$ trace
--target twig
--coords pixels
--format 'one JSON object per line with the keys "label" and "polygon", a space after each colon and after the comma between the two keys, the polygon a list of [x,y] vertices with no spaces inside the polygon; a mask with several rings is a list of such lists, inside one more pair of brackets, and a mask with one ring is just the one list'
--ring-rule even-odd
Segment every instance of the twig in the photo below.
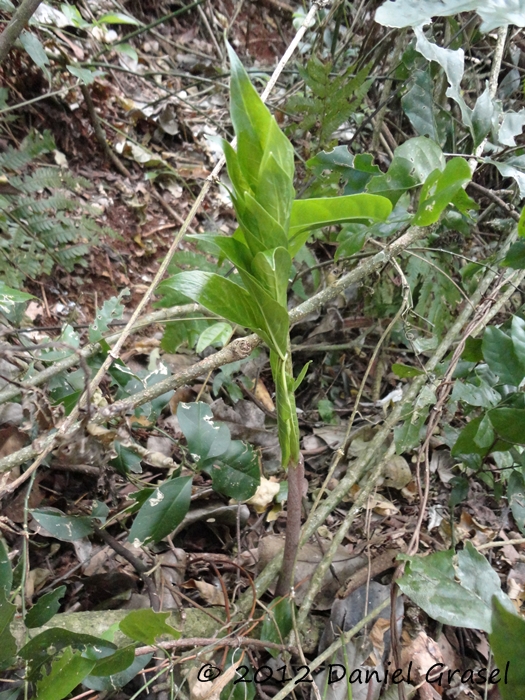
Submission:
{"label": "twig", "polygon": [[213,638],[203,638],[197,637],[161,642],[153,646],[138,647],[135,651],[135,655],[138,656],[156,652],[160,649],[169,650],[211,646],[236,648],[241,647],[250,647],[260,649],[270,648],[280,651],[286,651],[295,655],[297,654],[296,646],[275,643],[239,636],[237,637]]}
{"label": "twig", "polygon": [[110,546],[113,550],[125,559],[131,564],[140,576],[147,590],[151,605],[154,611],[157,612],[160,610],[160,602],[154,582],[148,574],[149,568],[129,551],[129,550],[107,532],[93,523],[94,532]]}
{"label": "twig", "polygon": [[0,65],[4,60],[21,33],[25,26],[43,0],[24,0],[16,9],[10,21],[0,35]]}
{"label": "twig", "polygon": [[94,130],[97,139],[105,154],[111,161],[119,172],[126,178],[131,178],[131,174],[111,148],[108,143],[100,122],[99,116],[96,112],[88,87],[84,83],[80,83],[80,88],[86,104]]}

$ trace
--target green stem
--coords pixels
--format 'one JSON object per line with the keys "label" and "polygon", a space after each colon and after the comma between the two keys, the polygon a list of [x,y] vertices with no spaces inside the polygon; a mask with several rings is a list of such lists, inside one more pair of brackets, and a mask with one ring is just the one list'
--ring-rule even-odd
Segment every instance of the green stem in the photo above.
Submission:
{"label": "green stem", "polygon": [[302,511],[301,507],[304,477],[304,464],[300,449],[299,441],[300,437],[295,400],[293,370],[292,366],[290,341],[288,341],[288,351],[284,359],[275,352],[271,350],[270,359],[276,390],[276,401],[279,437],[282,455],[282,465],[288,474],[287,520],[283,564],[277,586],[276,595],[285,597],[293,586],[295,565],[299,543]]}

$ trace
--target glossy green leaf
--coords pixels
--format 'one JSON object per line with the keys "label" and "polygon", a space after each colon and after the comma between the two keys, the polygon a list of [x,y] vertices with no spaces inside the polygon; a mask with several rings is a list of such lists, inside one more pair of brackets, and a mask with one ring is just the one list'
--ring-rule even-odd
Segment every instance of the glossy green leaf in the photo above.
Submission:
{"label": "glossy green leaf", "polygon": [[410,139],[395,149],[393,159],[387,173],[372,178],[367,187],[368,192],[379,194],[389,198],[395,205],[402,195],[409,190],[422,184],[435,169],[443,170],[445,166],[445,159],[440,147],[432,140],[426,137],[421,136]]}
{"label": "glossy green leaf", "polygon": [[352,222],[385,221],[393,208],[389,200],[383,197],[366,194],[358,194],[339,197],[297,200],[293,202],[289,232],[289,250],[292,257],[297,253],[308,237],[310,231],[330,225]]}
{"label": "glossy green leaf", "polygon": [[346,146],[337,146],[331,151],[322,151],[307,161],[306,165],[311,168],[317,177],[321,178],[326,171],[330,171],[346,183],[344,191],[344,195],[362,193],[370,179],[375,175],[380,175],[381,171],[378,166],[373,164],[373,156],[369,154],[362,154],[352,155]]}
{"label": "glossy green leaf", "polygon": [[250,249],[252,256],[264,251],[279,247],[287,248],[287,239],[284,226],[266,209],[263,207],[262,203],[248,192],[246,192],[244,198],[244,206],[242,210],[237,210],[237,217],[243,231],[246,245]]}
{"label": "glossy green leaf", "polygon": [[525,700],[525,667],[523,660],[525,653],[525,620],[514,612],[507,609],[495,595],[493,599],[492,618],[492,631],[488,638],[497,666],[501,672],[498,678],[494,677],[495,681],[499,680],[497,687],[503,700]]}
{"label": "glossy green leaf", "polygon": [[0,590],[4,590],[7,596],[9,596],[11,591],[13,578],[11,563],[9,559],[8,552],[3,539],[0,537]]}
{"label": "glossy green leaf", "polygon": [[[293,601],[288,597],[284,598],[277,598],[270,604],[268,612],[265,616],[261,630],[260,637],[261,641],[268,641],[277,644],[283,644],[291,630],[293,625]],[[275,649],[268,649],[269,653],[275,658],[280,652]]]}
{"label": "glossy green leaf", "polygon": [[218,322],[210,326],[203,331],[200,336],[196,346],[195,351],[200,354],[205,349],[210,346],[220,347],[226,344],[232,335],[233,330],[230,324],[223,322]]}
{"label": "glossy green leaf", "polygon": [[437,143],[440,141],[435,117],[436,112],[433,98],[434,82],[430,75],[430,71],[428,70],[419,70],[414,74],[411,85],[406,93],[402,96],[401,101],[403,110],[409,119],[416,132],[422,136],[427,136]]}
{"label": "glossy green leaf", "polygon": [[283,170],[292,178],[294,173],[294,155],[292,145],[280,129],[275,129],[272,125],[274,119],[251,83],[245,70],[237,56],[229,44],[227,46],[230,60],[231,72],[230,90],[231,94],[231,118],[238,141],[237,149],[240,164],[251,187],[255,191],[258,184],[259,172],[265,152],[271,152]]}
{"label": "glossy green leaf", "polygon": [[68,72],[72,75],[79,79],[86,85],[90,85],[95,82],[96,79],[100,77],[105,76],[105,72],[98,70],[93,70],[73,65],[66,66]]}
{"label": "glossy green leaf", "polygon": [[514,156],[509,158],[504,162],[497,161],[489,158],[483,158],[484,162],[495,166],[503,177],[513,178],[518,185],[520,197],[525,199],[525,156],[521,155],[522,156]]}
{"label": "glossy green leaf", "polygon": [[480,380],[478,384],[469,383],[465,383],[457,379],[454,384],[451,397],[451,401],[462,401],[467,404],[473,406],[477,406],[485,408],[491,408],[498,404],[501,399],[500,395],[491,387],[486,383]]}
{"label": "glossy green leaf", "polygon": [[310,365],[310,364],[314,361],[310,360],[302,368],[294,382],[293,392],[294,391],[295,393],[303,381],[305,377]]}
{"label": "glossy green leaf", "polygon": [[361,224],[350,224],[343,227],[337,238],[339,244],[334,257],[336,263],[343,257],[350,257],[360,251],[363,247],[369,235],[369,227]]}
{"label": "glossy green leaf", "polygon": [[0,588],[0,637],[1,641],[0,648],[0,670],[7,668],[13,660],[16,654],[17,648],[16,642],[10,630],[10,625],[16,612],[16,606],[11,603],[7,600],[6,593],[4,588]]}
{"label": "glossy green leaf", "polygon": [[238,440],[231,442],[225,454],[221,455],[219,460],[205,469],[211,476],[214,490],[238,501],[246,501],[254,495],[260,483],[260,471],[258,455],[250,446]]}
{"label": "glossy green leaf", "polygon": [[120,24],[133,25],[140,26],[140,22],[133,17],[123,13],[117,12],[111,12],[103,15],[97,20],[97,24]]}
{"label": "glossy green leaf", "polygon": [[29,675],[30,681],[38,678],[42,665],[56,658],[56,654],[69,647],[84,652],[91,647],[100,651],[106,649],[111,653],[117,649],[116,645],[104,639],[91,635],[78,633],[57,627],[53,627],[42,632],[32,639],[19,650],[18,656],[28,662],[30,670]]}
{"label": "glossy green leaf", "polygon": [[496,596],[508,609],[512,609],[512,601],[502,592],[500,578],[484,557],[467,541],[464,549],[455,554],[453,550],[435,553],[424,557],[401,554],[398,558],[408,562],[405,574],[398,581],[399,588],[432,618],[442,623],[472,629],[491,630],[492,605],[492,597]]}
{"label": "glossy green leaf", "polygon": [[488,86],[481,95],[477,98],[475,106],[472,113],[472,125],[473,145],[475,149],[482,143],[484,138],[489,134],[492,125],[492,121],[494,113],[494,104]]}
{"label": "glossy green leaf", "polygon": [[179,631],[167,624],[166,620],[170,617],[170,612],[154,612],[150,608],[131,611],[120,623],[120,630],[129,637],[134,640],[146,644],[155,644],[156,639],[163,635],[168,635],[174,639],[178,639],[182,636]]}
{"label": "glossy green leaf", "polygon": [[514,386],[519,386],[524,377],[525,373],[515,349],[512,338],[500,329],[493,326],[488,326],[484,332],[482,346],[483,356],[489,367],[499,378],[502,383]]}
{"label": "glossy green leaf", "polygon": [[184,403],[180,402],[177,409],[177,416],[181,430],[186,438],[188,449],[197,466],[201,468],[211,463],[216,459],[226,453],[230,445],[231,440],[230,431],[226,425],[214,421],[212,412],[209,406],[203,402]]}
{"label": "glossy green leaf", "polygon": [[446,95],[456,101],[460,109],[463,123],[470,128],[472,116],[472,111],[467,105],[462,95],[460,84],[464,73],[464,52],[463,48],[453,49],[440,47],[436,44],[429,41],[426,37],[422,27],[418,26],[414,28],[414,33],[416,37],[416,48],[427,60],[437,62],[444,69],[449,85]]}
{"label": "glossy green leaf", "polygon": [[518,235],[521,237],[525,237],[525,208],[524,206],[521,212],[518,224]]}
{"label": "glossy green leaf", "polygon": [[[490,446],[480,446],[479,441],[476,441],[477,434],[482,420],[482,416],[480,416],[470,421],[461,431],[451,451],[451,455],[455,457],[472,454],[476,454],[483,457],[488,453]],[[482,444],[485,441],[481,440]]]}
{"label": "glossy green leaf", "polygon": [[461,359],[470,362],[478,363],[483,361],[482,344],[482,338],[477,338],[467,337],[465,344],[465,348],[461,356]]}
{"label": "glossy green leaf", "polygon": [[248,328],[256,332],[267,342],[271,342],[264,321],[248,292],[237,284],[216,274],[198,271],[190,271],[180,273],[167,279],[158,286],[157,291],[161,294],[170,289],[175,289],[212,312],[232,322]]}
{"label": "glossy green leaf", "polygon": [[37,683],[36,700],[62,700],[88,675],[95,664],[95,661],[83,657],[80,651],[75,651],[68,646],[60,656],[53,661],[50,672]]}
{"label": "glossy green leaf", "polygon": [[30,512],[33,517],[51,536],[63,541],[71,542],[87,536],[93,532],[92,519],[88,516],[74,516],[66,515],[59,510],[54,508],[32,509]]}
{"label": "glossy green leaf", "polygon": [[285,308],[287,303],[287,291],[291,268],[291,257],[287,250],[279,247],[272,250],[259,253],[254,256],[251,267],[253,275],[272,299]]}
{"label": "glossy green leaf", "polygon": [[135,546],[158,542],[171,533],[184,519],[190,507],[192,477],[178,477],[165,482],[156,488],[154,492],[142,506],[136,516],[128,537],[129,541]]}
{"label": "glossy green leaf", "polygon": [[486,413],[482,418],[477,431],[474,437],[475,444],[482,448],[491,448],[493,444],[495,444],[497,437],[495,433],[488,413]]}
{"label": "glossy green leaf", "polygon": [[60,607],[60,601],[66,593],[66,586],[61,586],[42,596],[26,615],[24,622],[29,629],[42,626],[48,622],[58,611]]}
{"label": "glossy green leaf", "polygon": [[95,663],[90,675],[95,676],[111,676],[123,672],[132,665],[135,659],[135,645],[131,645],[118,649],[112,653],[106,655]]}
{"label": "glossy green leaf", "polygon": [[505,267],[509,267],[515,269],[525,269],[525,240],[520,240],[511,245],[504,259],[500,264]]}
{"label": "glossy green leaf", "polygon": [[453,158],[447,162],[444,171],[431,173],[422,188],[418,210],[414,219],[414,225],[427,226],[436,222],[445,208],[449,205],[457,193],[471,178],[470,168],[466,160],[462,158]]}
{"label": "glossy green leaf", "polygon": [[[153,655],[151,654],[136,656],[131,665],[124,670],[107,676],[101,675],[97,676],[92,673],[83,680],[83,685],[93,690],[101,691],[113,692],[125,686],[143,670],[149,663]],[[94,670],[98,668],[97,663]]]}
{"label": "glossy green leaf", "polygon": [[516,444],[525,445],[525,409],[511,408],[497,408],[489,411],[489,417],[493,427],[498,436],[509,443]]}
{"label": "glossy green leaf", "polygon": [[130,472],[135,473],[141,473],[142,469],[141,464],[142,458],[129,448],[123,445],[120,442],[116,441],[112,444],[117,456],[114,459],[110,461],[110,465],[114,467],[120,474],[125,475]]}

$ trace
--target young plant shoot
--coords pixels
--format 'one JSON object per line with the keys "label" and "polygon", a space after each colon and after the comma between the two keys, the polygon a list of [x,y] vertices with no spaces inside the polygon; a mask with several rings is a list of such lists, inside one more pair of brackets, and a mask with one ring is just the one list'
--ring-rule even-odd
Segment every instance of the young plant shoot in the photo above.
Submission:
{"label": "young plant shoot", "polygon": [[378,195],[364,194],[327,198],[295,200],[294,179],[294,149],[259,96],[233,49],[228,45],[231,67],[231,117],[237,140],[236,150],[224,140],[223,146],[232,187],[231,197],[239,226],[232,237],[213,236],[214,242],[239,272],[232,280],[204,271],[185,271],[164,281],[161,289],[175,289],[215,313],[258,334],[268,347],[275,388],[278,429],[283,468],[288,474],[287,526],[283,564],[276,595],[287,595],[293,583],[293,574],[300,533],[304,470],[300,447],[300,436],[295,401],[295,391],[302,378],[294,379],[290,346],[290,327],[287,306],[287,293],[293,257],[297,254],[313,230],[339,223],[381,221],[387,218],[391,210],[390,200]]}

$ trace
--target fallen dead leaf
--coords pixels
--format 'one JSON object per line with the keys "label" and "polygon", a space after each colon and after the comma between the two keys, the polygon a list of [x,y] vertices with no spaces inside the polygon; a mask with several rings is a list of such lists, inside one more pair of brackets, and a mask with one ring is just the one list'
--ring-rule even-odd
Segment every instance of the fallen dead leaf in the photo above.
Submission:
{"label": "fallen dead leaf", "polygon": [[253,506],[257,513],[261,513],[265,511],[268,506],[272,503],[275,497],[279,492],[280,488],[280,484],[272,478],[268,479],[261,475],[261,481],[255,493],[246,503]]}

